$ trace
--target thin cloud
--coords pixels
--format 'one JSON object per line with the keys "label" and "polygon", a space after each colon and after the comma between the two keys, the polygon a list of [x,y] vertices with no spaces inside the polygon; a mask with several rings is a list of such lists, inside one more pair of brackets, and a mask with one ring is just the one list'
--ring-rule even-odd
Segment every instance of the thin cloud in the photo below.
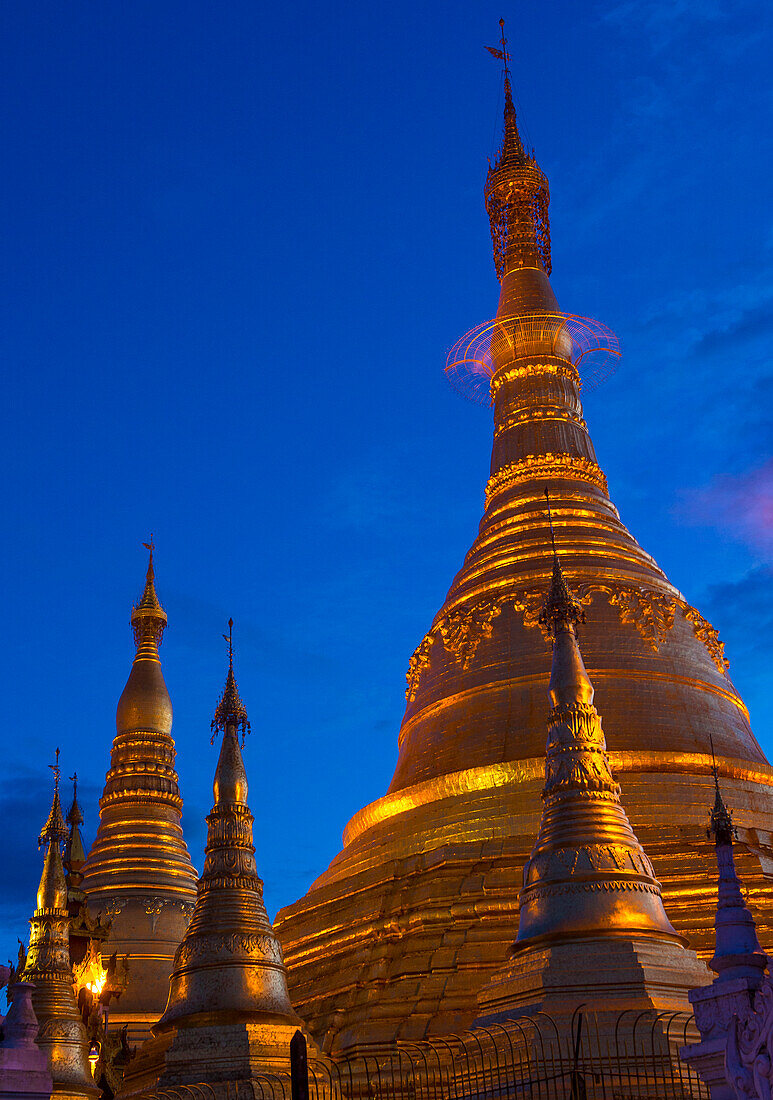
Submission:
{"label": "thin cloud", "polygon": [[773,458],[763,465],[736,475],[720,474],[702,488],[683,491],[676,512],[679,519],[692,525],[709,527],[748,546],[768,559],[773,560]]}

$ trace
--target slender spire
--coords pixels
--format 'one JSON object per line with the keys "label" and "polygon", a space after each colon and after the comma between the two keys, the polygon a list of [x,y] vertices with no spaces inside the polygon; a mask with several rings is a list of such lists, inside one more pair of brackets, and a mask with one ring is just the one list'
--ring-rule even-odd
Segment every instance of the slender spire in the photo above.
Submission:
{"label": "slender spire", "polygon": [[142,979],[132,979],[111,1014],[115,1024],[128,1023],[132,1043],[147,1033],[149,1020],[158,1018],[165,1003],[173,957],[185,929],[195,898],[196,877],[181,829],[182,801],[175,764],[176,751],[172,735],[173,709],[159,657],[158,643],[168,620],[155,589],[155,550],[153,540],[145,544],[148,554],[144,591],[130,614],[137,650],[116,711],[116,733],[111,746],[110,765],[100,801],[99,825],[83,869],[83,886],[91,913],[104,910],[112,917],[109,950],[138,960]]}
{"label": "slender spire", "polygon": [[61,807],[59,791],[60,773],[59,758],[61,750],[57,747],[55,751],[55,763],[48,765],[54,775],[54,793],[51,807],[48,817],[38,838],[38,845],[39,849],[44,843],[54,841],[60,842],[68,837],[68,833]]}
{"label": "slender spire", "polygon": [[69,829],[65,847],[64,858],[68,873],[77,872],[85,861],[85,852],[80,827],[85,822],[78,802],[77,791],[77,771],[69,779],[73,784],[73,799],[66,818]]}
{"label": "slender spire", "polygon": [[526,158],[517,125],[516,113],[513,100],[510,76],[510,56],[507,39],[504,32],[504,19],[500,19],[500,50],[493,47],[485,47],[489,52],[503,63],[504,91],[505,102],[504,107],[504,133],[502,147],[496,158],[496,169],[502,168],[506,160],[511,164],[522,163]]}
{"label": "slender spire", "polygon": [[554,638],[549,694],[552,708],[549,716],[542,817],[536,842],[524,871],[524,885],[520,895],[520,923],[514,953],[538,941],[589,934],[598,935],[641,934],[678,938],[663,909],[659,885],[649,860],[632,829],[620,800],[620,788],[612,776],[599,714],[593,705],[594,689],[584,665],[574,626],[585,617],[564,579],[556,549],[549,495],[545,490],[554,560],[553,576],[540,619]]}
{"label": "slender spire", "polygon": [[553,567],[551,583],[539,621],[554,638],[561,626],[585,622],[585,612],[570,590],[565,580],[557,553],[552,515],[550,504],[549,488],[545,487],[544,491],[550,532],[553,561]]}
{"label": "slender spire", "polygon": [[214,1014],[229,1021],[236,1019],[286,1025],[297,1020],[290,1003],[281,951],[263,902],[263,884],[256,871],[252,831],[253,817],[246,802],[247,779],[237,733],[249,728],[245,707],[239,698],[233,671],[232,619],[228,624],[229,669],[224,693],[218,704],[211,728],[224,732],[213,785],[214,807],[207,818],[208,834],[204,867],[198,886],[198,896],[191,922],[176,955],[166,1012],[154,1030],[155,1034],[173,1025],[177,1028],[197,1026],[197,1014],[206,1013],[210,1023]]}
{"label": "slender spire", "polygon": [[75,1001],[69,950],[69,925],[68,896],[60,845],[68,834],[59,803],[59,752],[57,748],[56,764],[50,765],[54,773],[54,793],[51,810],[41,833],[41,843],[47,844],[35,911],[30,923],[30,941],[22,980],[33,984],[32,1002],[39,1025],[38,1044],[48,1057],[55,1095],[61,1093],[70,1098],[78,1097],[91,1098],[98,1094],[91,1078],[87,1055],[86,1033]]}
{"label": "slender spire", "polygon": [[539,620],[553,639],[553,656],[549,689],[551,704],[555,707],[561,704],[571,705],[578,702],[589,705],[593,704],[594,690],[584,665],[575,634],[575,625],[585,621],[585,612],[570,590],[565,580],[557,552],[550,503],[549,491],[546,487],[544,491],[546,501],[553,557],[553,567],[551,583]]}
{"label": "slender spire", "polygon": [[744,899],[734,862],[733,843],[735,832],[731,812],[727,809],[720,790],[718,769],[714,753],[713,738],[709,733],[715,793],[708,834],[714,838],[718,872],[718,901],[715,919],[715,954],[708,964],[718,976],[717,981],[730,980],[739,977],[752,977],[758,985],[769,959],[761,947],[757,936],[755,921]]}
{"label": "slender spire", "polygon": [[719,784],[719,776],[713,744],[713,736],[709,732],[709,737],[712,759],[712,774],[714,779],[715,793],[714,805],[711,814],[710,834],[714,836],[716,845],[732,845],[735,834],[735,828],[733,824],[732,817],[723,800]]}
{"label": "slender spire", "polygon": [[160,646],[164,630],[167,624],[167,615],[162,606],[156,592],[154,581],[155,577],[153,560],[154,546],[152,533],[149,542],[142,545],[149,551],[149,558],[146,576],[146,582],[141,601],[132,609],[131,620],[136,645],[139,649],[147,638],[152,638],[156,646]]}
{"label": "slender spire", "polygon": [[[500,49],[486,47],[493,56],[502,61],[504,80],[504,123],[502,144],[489,168],[485,190],[486,205],[490,220],[495,266],[501,282],[509,272],[519,268],[537,266],[549,275],[551,269],[550,238],[548,215],[549,193],[547,180],[532,155],[526,153],[519,133],[510,77],[510,56],[504,30],[504,20],[500,20]],[[555,308],[555,299],[549,286],[542,288],[542,308]]]}
{"label": "slender spire", "polygon": [[137,730],[157,730],[169,734],[172,726],[172,706],[161,671],[158,649],[167,623],[167,616],[156,593],[153,555],[155,547],[151,535],[151,542],[142,544],[149,552],[145,586],[140,602],[132,608],[131,619],[136,651],[131,673],[118,704],[117,723],[119,733]]}

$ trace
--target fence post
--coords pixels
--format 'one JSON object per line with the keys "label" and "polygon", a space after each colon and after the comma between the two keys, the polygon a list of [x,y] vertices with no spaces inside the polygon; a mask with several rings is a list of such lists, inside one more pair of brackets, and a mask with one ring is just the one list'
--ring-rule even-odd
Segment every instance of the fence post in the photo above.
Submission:
{"label": "fence post", "polygon": [[299,1029],[294,1035],[290,1043],[291,1093],[292,1100],[309,1100],[309,1086],[307,1052],[307,1046],[306,1039]]}

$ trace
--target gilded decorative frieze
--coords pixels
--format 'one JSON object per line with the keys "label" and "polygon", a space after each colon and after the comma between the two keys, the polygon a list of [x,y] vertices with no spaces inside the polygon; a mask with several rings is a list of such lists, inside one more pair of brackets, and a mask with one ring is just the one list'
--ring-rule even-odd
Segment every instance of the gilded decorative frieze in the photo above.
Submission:
{"label": "gilded decorative frieze", "polygon": [[502,609],[501,602],[482,602],[472,607],[458,607],[449,612],[439,625],[439,630],[444,646],[457,660],[464,671],[468,669],[481,642],[491,637],[494,619],[499,615]]}
{"label": "gilded decorative frieze", "polygon": [[702,642],[715,665],[722,674],[726,676],[730,661],[724,657],[724,643],[720,640],[718,632],[696,609],[686,603],[682,608],[684,616],[692,626],[695,636]]}
{"label": "gilded decorative frieze", "polygon": [[424,638],[411,657],[406,675],[407,686],[406,691],[406,699],[409,703],[414,700],[418,691],[420,680],[423,673],[430,665],[430,651],[435,639],[434,633],[430,632]]}
{"label": "gilded decorative frieze", "polygon": [[524,886],[538,881],[550,886],[552,879],[565,880],[567,875],[571,876],[588,872],[613,874],[619,871],[638,874],[654,878],[654,871],[651,863],[643,850],[621,845],[591,844],[575,848],[567,847],[539,853],[524,868]]}
{"label": "gilded decorative frieze", "polygon": [[603,733],[597,712],[592,705],[578,702],[556,707],[550,714],[548,739],[550,750],[546,756],[544,798],[546,806],[569,793],[590,791],[599,796],[608,795],[617,799],[621,790],[612,777]]}
{"label": "gilded decorative frieze", "polygon": [[526,424],[532,424],[538,421],[561,421],[579,424],[583,428],[587,428],[586,423],[582,416],[570,410],[546,403],[545,409],[534,410],[530,407],[516,411],[496,425],[494,433],[495,438],[515,427]]}
{"label": "gilded decorative frieze", "polygon": [[211,959],[242,955],[247,957],[257,955],[264,959],[280,964],[283,962],[281,948],[274,934],[233,933],[226,935],[202,935],[183,941],[176,951],[174,967],[183,967],[201,959]]}
{"label": "gilded decorative frieze", "polygon": [[534,363],[525,365],[511,366],[497,372],[492,379],[491,384],[492,400],[496,395],[499,389],[504,385],[515,380],[524,378],[530,375],[540,374],[557,375],[569,379],[579,385],[580,379],[577,368],[566,363]]}
{"label": "gilded decorative frieze", "polygon": [[622,624],[633,624],[643,639],[657,652],[673,626],[677,604],[677,600],[665,594],[642,588],[622,588],[609,591],[609,601],[619,609]]}
{"label": "gilded decorative frieze", "polygon": [[576,479],[590,483],[606,494],[607,484],[605,476],[598,465],[589,459],[570,455],[549,453],[542,455],[531,455],[519,461],[511,463],[503,467],[490,477],[486,487],[486,508],[497,494],[504,490],[525,482],[551,478]]}

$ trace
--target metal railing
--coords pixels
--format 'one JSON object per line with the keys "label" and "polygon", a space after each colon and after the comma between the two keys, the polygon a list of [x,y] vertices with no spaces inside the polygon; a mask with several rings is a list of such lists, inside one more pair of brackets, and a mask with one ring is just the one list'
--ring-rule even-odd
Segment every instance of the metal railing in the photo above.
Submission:
{"label": "metal railing", "polygon": [[262,1073],[244,1081],[180,1086],[157,1091],[158,1100],[532,1100],[709,1100],[708,1090],[694,1071],[679,1059],[678,1048],[696,1038],[693,1018],[684,1014],[627,1012],[617,1017],[599,1016],[579,1010],[563,1026],[545,1013],[522,1017],[416,1042],[403,1041],[347,1056],[327,1057],[312,1053],[308,1060],[304,1036],[298,1031],[291,1045],[291,1073]]}

